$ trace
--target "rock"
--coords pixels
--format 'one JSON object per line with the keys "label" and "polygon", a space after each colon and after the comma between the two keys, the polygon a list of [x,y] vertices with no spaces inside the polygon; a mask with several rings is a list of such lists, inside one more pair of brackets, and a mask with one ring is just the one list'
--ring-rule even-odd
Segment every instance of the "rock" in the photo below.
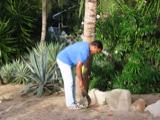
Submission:
{"label": "rock", "polygon": [[158,102],[148,105],[145,109],[145,111],[149,111],[154,117],[160,117],[160,100],[156,101]]}
{"label": "rock", "polygon": [[0,101],[8,101],[13,100],[13,95],[9,93],[7,94],[1,95],[0,97]]}
{"label": "rock", "polygon": [[89,91],[89,95],[91,99],[92,105],[94,104],[103,105],[108,104],[108,105],[111,109],[112,110],[118,110],[129,111],[129,110],[131,103],[131,95],[130,91],[122,89],[116,89],[109,91],[101,91],[97,89],[93,89]]}
{"label": "rock", "polygon": [[129,110],[131,103],[131,95],[130,91],[123,89],[114,89],[114,90],[107,92],[106,93],[106,97],[107,103],[112,110],[121,111],[129,111]]}
{"label": "rock", "polygon": [[101,91],[97,89],[93,89],[89,91],[88,95],[89,95],[91,99],[91,102],[92,106],[94,104],[102,105],[106,104],[106,92]]}
{"label": "rock", "polygon": [[160,93],[152,93],[148,94],[132,94],[132,101],[135,101],[140,98],[144,99],[147,105],[153,104],[154,103],[158,100],[160,100]]}
{"label": "rock", "polygon": [[146,101],[143,99],[141,98],[139,99],[134,102],[133,103],[130,108],[131,110],[131,111],[144,112],[145,107],[146,105]]}

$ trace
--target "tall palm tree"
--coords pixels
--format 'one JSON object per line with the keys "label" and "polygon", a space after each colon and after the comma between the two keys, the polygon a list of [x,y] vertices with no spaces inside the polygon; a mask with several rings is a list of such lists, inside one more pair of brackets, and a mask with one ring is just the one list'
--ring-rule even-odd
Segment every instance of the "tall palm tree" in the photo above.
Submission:
{"label": "tall palm tree", "polygon": [[84,23],[83,38],[84,40],[89,42],[93,41],[95,37],[95,33],[96,19],[96,15],[97,11],[96,13],[97,4],[97,0],[85,0],[85,10]]}
{"label": "tall palm tree", "polygon": [[48,0],[42,0],[42,24],[41,37],[41,41],[39,42],[44,43],[45,41],[46,34],[47,20],[47,4]]}

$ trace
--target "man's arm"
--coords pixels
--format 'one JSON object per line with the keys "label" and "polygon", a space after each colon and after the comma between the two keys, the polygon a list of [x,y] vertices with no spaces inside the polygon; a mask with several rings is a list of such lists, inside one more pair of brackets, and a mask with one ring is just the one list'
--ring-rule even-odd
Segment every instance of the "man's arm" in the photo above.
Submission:
{"label": "man's arm", "polygon": [[79,61],[76,66],[76,74],[78,78],[79,86],[82,91],[82,89],[85,90],[87,93],[88,89],[88,82],[90,78],[90,71],[91,59],[92,61],[91,56],[89,56],[84,66],[85,67],[87,71],[86,70],[83,74],[82,71],[83,63]]}
{"label": "man's arm", "polygon": [[87,78],[87,80],[89,80],[91,72],[90,70],[91,68],[92,57],[91,54],[88,58],[86,63],[85,64],[85,68],[86,66],[87,70],[85,74]]}
{"label": "man's arm", "polygon": [[76,72],[78,80],[78,82],[80,90],[79,93],[80,91],[82,96],[87,98],[88,104],[89,106],[91,102],[90,96],[89,98],[88,93],[88,82],[89,84],[88,80],[89,82],[90,70],[90,61],[91,63],[90,59],[91,60],[89,57],[86,63],[85,62],[85,67],[87,67],[87,69],[86,73],[83,73],[82,75],[82,69],[83,63],[82,62],[78,62],[78,64],[76,66]]}
{"label": "man's arm", "polygon": [[85,85],[82,74],[82,69],[83,63],[79,61],[76,66],[76,73],[78,80],[80,90],[84,90],[85,89]]}

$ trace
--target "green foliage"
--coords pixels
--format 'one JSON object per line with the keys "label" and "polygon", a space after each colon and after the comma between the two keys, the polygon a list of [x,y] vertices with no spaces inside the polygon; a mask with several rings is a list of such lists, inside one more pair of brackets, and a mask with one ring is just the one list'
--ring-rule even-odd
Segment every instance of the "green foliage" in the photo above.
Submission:
{"label": "green foliage", "polygon": [[[41,9],[42,1],[38,0],[1,0],[0,3],[0,22],[5,23],[6,25],[5,30],[6,28],[7,32],[2,32],[3,34],[4,35],[0,34],[4,37],[0,40],[4,39],[3,40],[1,43],[0,49],[1,57],[3,57],[3,60],[0,59],[1,64],[4,63],[12,61],[11,59],[17,59],[28,52],[26,48],[32,48],[39,39],[40,34],[41,30]],[[78,16],[78,5],[79,1],[73,0],[72,1],[68,0],[60,0],[56,1],[48,1],[48,14],[47,25],[59,28],[58,27],[60,24],[60,30],[64,30],[64,28],[67,33],[69,33],[72,31],[77,30],[78,26],[80,26],[80,20]],[[58,14],[54,20],[53,22],[53,14],[61,13],[62,11],[62,14]],[[6,41],[5,39],[10,39],[10,38],[15,40],[8,40]]]}
{"label": "green foliage", "polygon": [[[81,26],[81,24],[82,16],[80,19],[79,14],[80,5],[79,7],[80,1],[80,0],[76,1],[78,0],[59,0],[57,1],[52,1],[52,10],[48,17],[49,18],[48,21],[48,25],[50,25],[54,27],[57,27],[61,30],[59,31],[64,31],[68,34],[75,34],[77,31],[78,28],[78,31]],[[60,26],[57,25],[59,24]]]}
{"label": "green foliage", "polygon": [[27,68],[26,64],[22,62],[19,60],[16,61],[12,63],[14,67],[14,70],[12,74],[14,75],[14,79],[10,82],[12,83],[17,84],[26,84],[30,82],[30,78],[29,77],[31,73],[29,69]]}
{"label": "green foliage", "polygon": [[114,71],[115,71],[115,67],[113,63],[109,61],[108,60],[106,56],[102,54],[100,55],[98,55],[94,57],[92,65],[91,76],[91,80],[89,85],[89,89],[96,88],[100,89],[101,90],[107,90],[112,89],[112,81],[110,80],[114,79],[115,74]]}
{"label": "green foliage", "polygon": [[50,43],[48,46],[49,51],[48,52],[49,65],[50,65],[56,61],[56,57],[58,52],[65,47],[65,43]]}
{"label": "green foliage", "polygon": [[[155,74],[156,70],[155,72],[152,67],[148,64],[146,62],[144,57],[142,53],[138,52],[134,52],[129,58],[127,63],[124,67],[120,76],[117,76],[117,78],[114,82],[114,88],[123,88],[128,89],[133,93],[146,93],[155,92],[159,92],[160,90],[158,85],[155,84],[158,82],[160,82],[159,79],[160,78],[158,71],[157,72],[158,74]],[[157,90],[155,90],[155,85],[157,88]],[[153,78],[154,76],[154,80]]]}
{"label": "green foliage", "polygon": [[[123,0],[118,1],[118,0],[107,1],[103,0],[104,3],[99,5],[98,10],[99,14],[103,17],[97,21],[97,33],[96,37],[101,40],[104,44],[104,48],[108,50],[112,56],[111,64],[113,64],[114,68],[112,75],[114,76],[109,79],[112,83],[110,88],[125,88],[130,90],[134,93],[139,93],[158,92],[160,91],[159,87],[160,79],[159,73],[160,67],[160,61],[159,57],[160,53],[159,46],[160,46],[159,25],[158,19],[160,8],[160,2],[157,0],[150,1],[138,0],[127,1]],[[107,68],[105,59],[102,59],[102,68],[95,73],[101,73],[102,69],[106,69]],[[105,9],[104,5],[108,3],[110,8]],[[95,75],[93,79],[99,79],[99,76]],[[100,84],[100,88],[104,88],[104,85],[102,81],[102,87]],[[95,65],[93,69],[97,69]],[[93,84],[97,84],[94,80]],[[106,86],[109,84],[105,82]],[[111,7],[115,5],[117,7]],[[105,79],[105,77],[101,79]]]}
{"label": "green foliage", "polygon": [[12,33],[12,32],[8,26],[9,26],[9,20],[3,20],[5,21],[0,21],[0,55],[1,53],[0,58],[1,62],[0,60],[0,64],[1,66],[3,62],[4,63],[8,61],[10,61],[10,57],[13,52],[14,54],[15,48],[12,48],[11,45],[14,44],[14,40],[11,36],[10,34]]}
{"label": "green foliage", "polygon": [[[98,13],[102,14],[101,15],[105,13],[108,13],[105,15],[108,15],[114,13],[118,10],[118,4],[114,1],[116,0],[102,0],[99,2],[98,9]],[[121,0],[121,2],[122,2],[122,1]]]}
{"label": "green foliage", "polygon": [[85,0],[80,0],[79,15],[79,17],[84,16],[84,12],[85,8],[84,5],[85,7]]}
{"label": "green foliage", "polygon": [[12,64],[5,64],[7,65],[3,65],[0,70],[0,75],[2,79],[5,83],[9,83],[8,82],[13,80],[14,77],[13,74],[14,69],[13,71],[14,67]]}
{"label": "green foliage", "polygon": [[13,33],[16,38],[16,43],[15,47],[19,48],[16,52],[20,54],[21,53],[23,53],[26,48],[26,46],[31,46],[33,42],[32,41],[30,38],[30,36],[32,29],[33,25],[33,21],[34,19],[27,13],[30,13],[30,4],[28,4],[28,1],[20,0],[7,0],[6,7],[6,11],[7,11],[6,15],[10,18],[10,21],[12,26],[11,27],[13,31],[14,29],[14,32]]}
{"label": "green foliage", "polygon": [[5,65],[4,64],[0,70],[0,75],[3,81],[6,83],[22,84],[25,84],[29,82],[30,81],[29,74],[30,76],[30,72],[26,65],[22,62],[19,61],[19,60],[17,60],[15,61],[11,62],[13,63],[9,63]]}
{"label": "green foliage", "polygon": [[106,40],[106,47],[108,47],[111,49],[119,49],[122,51],[126,52],[131,51],[133,46],[134,42],[136,42],[137,39],[142,39],[147,36],[150,35],[154,34],[157,27],[154,23],[155,23],[154,19],[151,17],[154,17],[150,14],[145,15],[138,13],[138,11],[133,8],[121,3],[119,6],[119,11],[109,16],[105,19],[101,21],[98,21],[97,26],[97,35],[98,39],[102,39]]}
{"label": "green foliage", "polygon": [[32,1],[26,0],[9,0],[3,1],[4,0],[0,1],[0,11],[1,9],[0,16],[0,40],[2,41],[0,47],[1,55],[2,59],[2,63],[11,62],[12,60],[10,59],[14,59],[19,57],[27,51],[27,48],[31,48],[34,43],[35,42],[31,40],[31,35],[33,31],[33,27],[35,22],[35,15],[39,15],[38,12],[39,9],[37,8],[36,3],[37,0]]}
{"label": "green foliage", "polygon": [[63,0],[58,0],[58,4],[60,8],[63,8],[67,1]]}
{"label": "green foliage", "polygon": [[149,13],[153,13],[151,14],[156,17],[156,21],[157,23],[160,15],[160,1],[158,0],[148,0],[150,1],[142,0],[137,0],[137,6],[136,6],[139,11],[143,14],[145,15]]}
{"label": "green foliage", "polygon": [[52,92],[52,90],[56,85],[56,80],[60,80],[61,78],[56,62],[56,56],[58,51],[62,49],[63,45],[63,44],[61,45],[57,43],[56,44],[52,44],[48,45],[42,44],[39,45],[31,51],[30,52],[29,56],[29,60],[26,61],[26,63],[31,72],[30,79],[31,77],[31,83],[29,87],[28,86],[24,92],[24,94],[29,93],[27,92],[32,92],[38,96],[40,96],[46,91],[50,93]]}

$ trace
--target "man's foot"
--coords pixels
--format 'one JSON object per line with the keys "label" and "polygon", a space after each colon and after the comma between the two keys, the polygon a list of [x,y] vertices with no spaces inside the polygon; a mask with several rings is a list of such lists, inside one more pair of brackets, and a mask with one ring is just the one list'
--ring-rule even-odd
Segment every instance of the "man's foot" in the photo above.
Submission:
{"label": "man's foot", "polygon": [[73,110],[78,110],[86,108],[85,106],[78,103],[77,103],[73,105],[68,107],[68,109]]}

